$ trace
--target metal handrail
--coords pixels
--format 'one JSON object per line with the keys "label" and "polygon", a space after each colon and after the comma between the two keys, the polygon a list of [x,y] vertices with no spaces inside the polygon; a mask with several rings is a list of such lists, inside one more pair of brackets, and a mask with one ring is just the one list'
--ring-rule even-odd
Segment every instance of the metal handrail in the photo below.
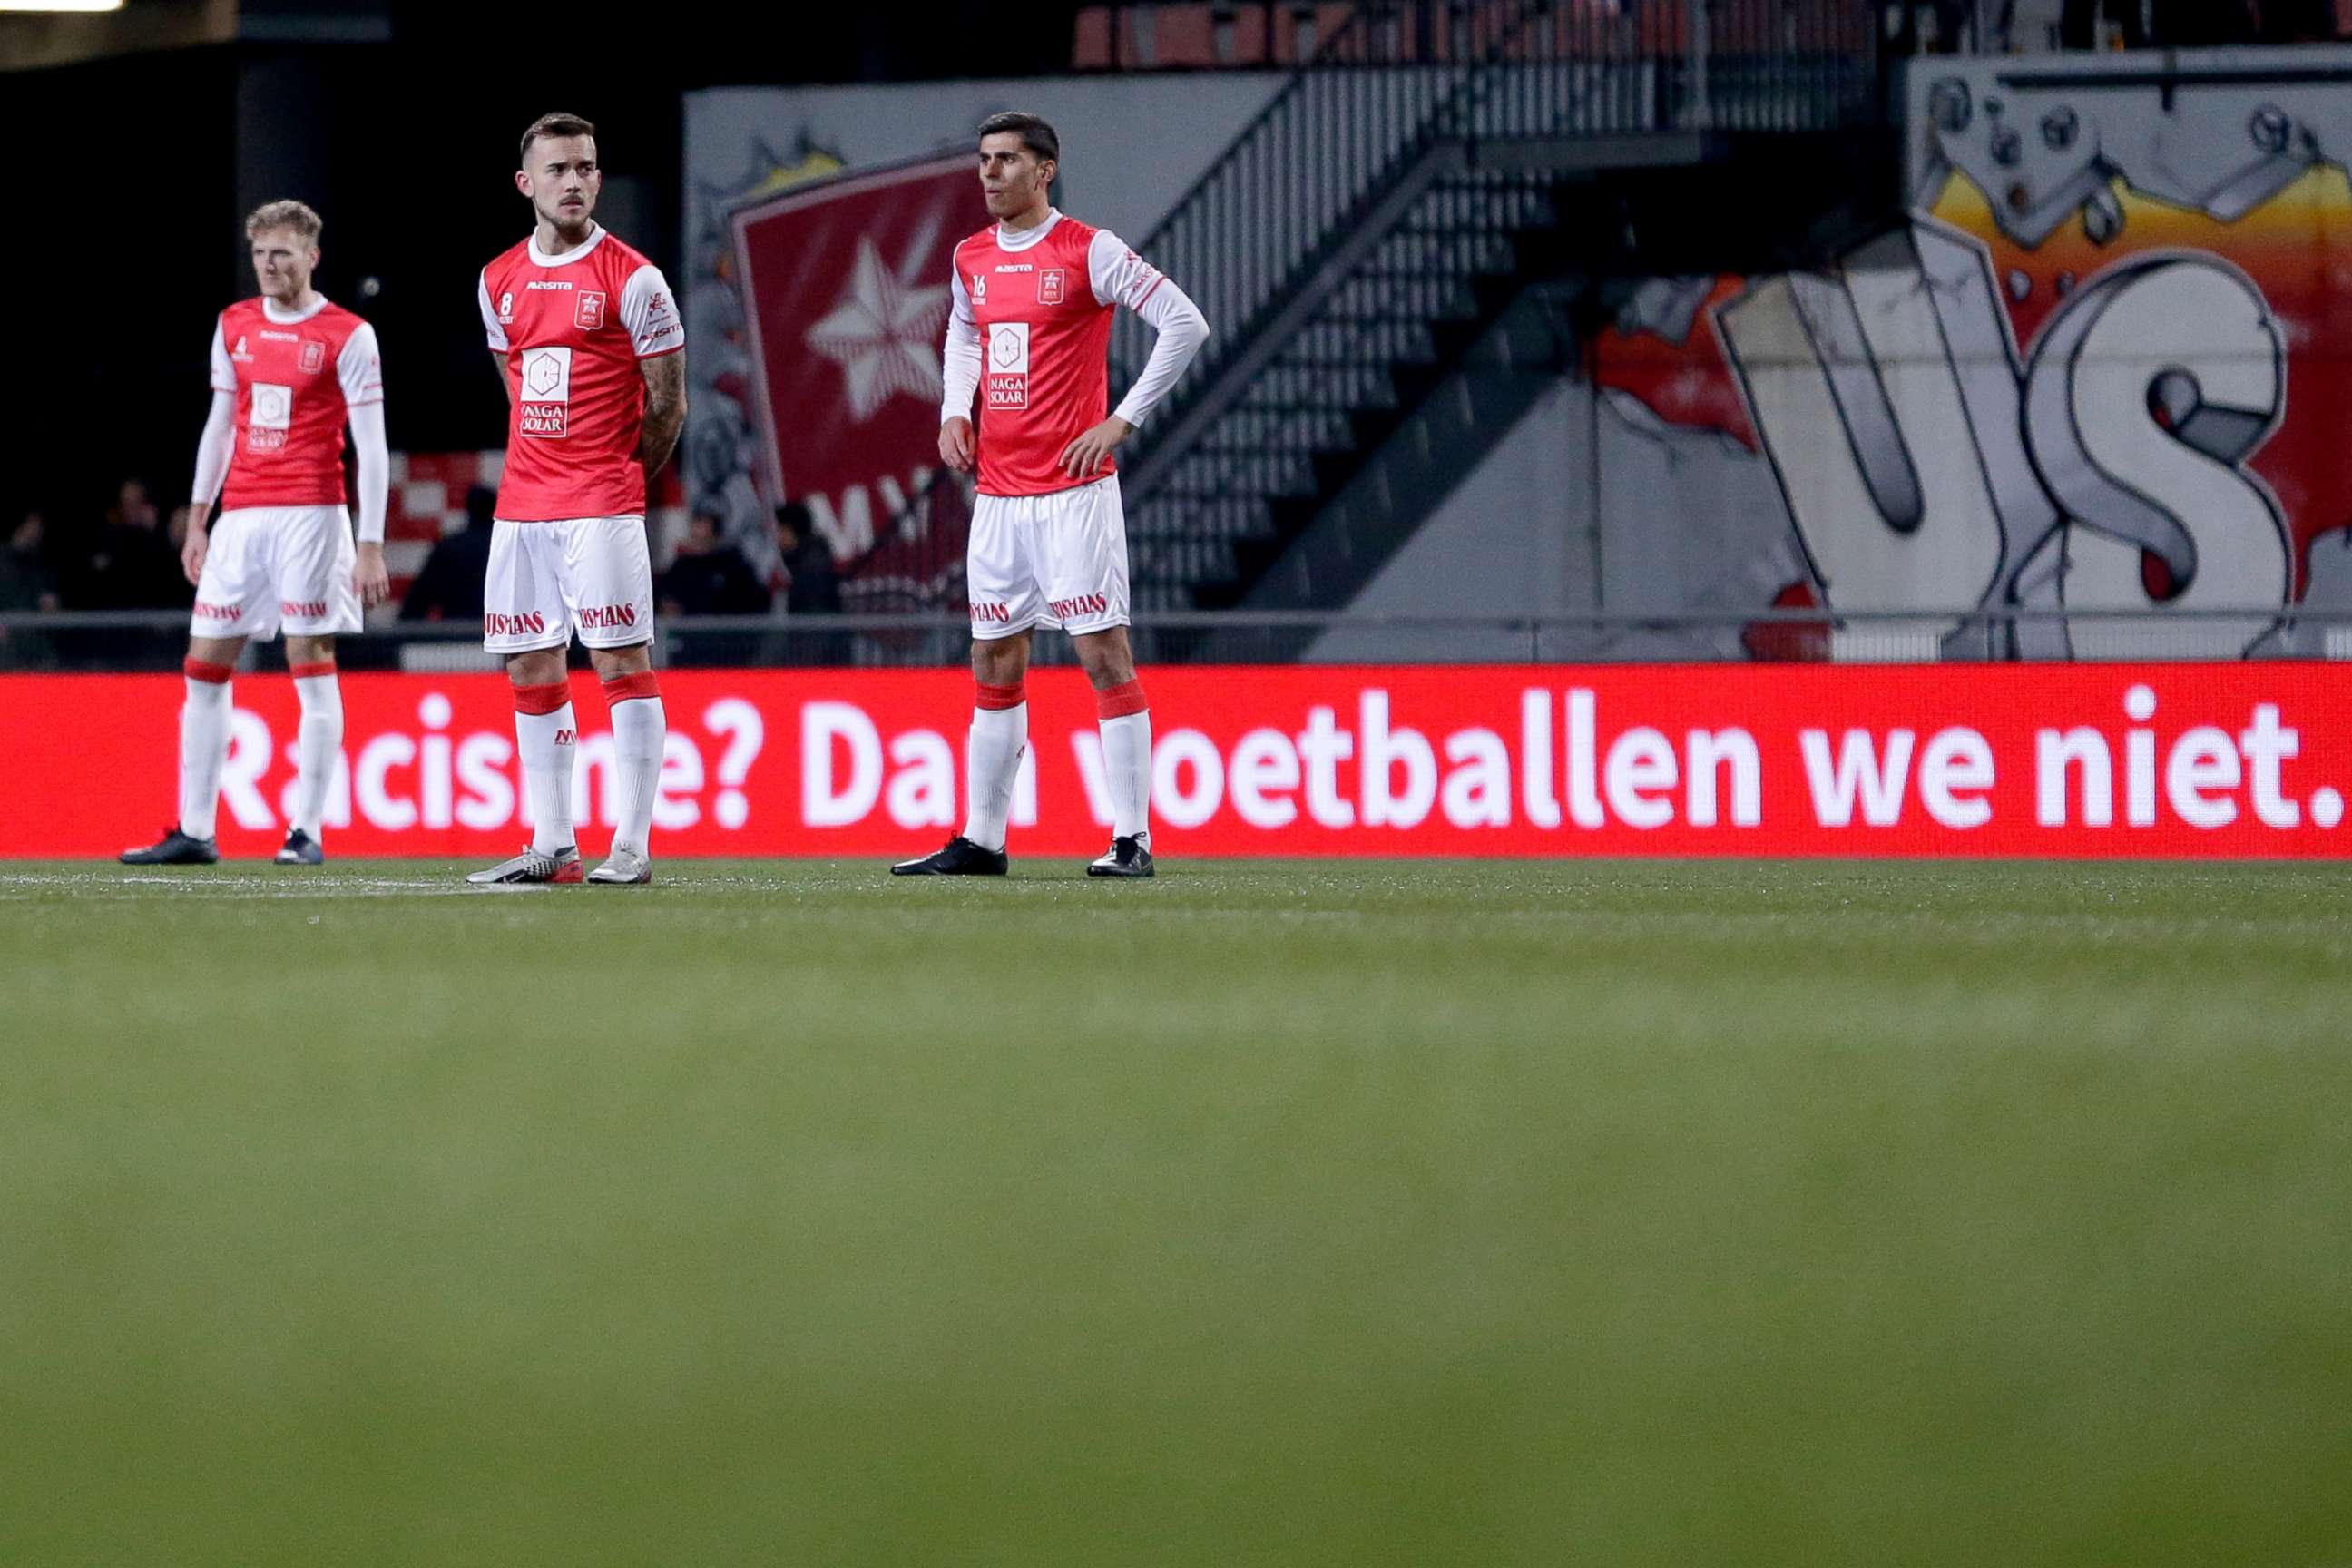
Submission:
{"label": "metal handrail", "polygon": [[[1391,0],[1361,5],[1291,77],[1143,239],[1139,249],[1195,298],[1217,332],[1187,384],[1198,389],[1262,319],[1314,273],[1318,253],[1432,142],[1452,135],[1479,138],[1610,134],[1754,121],[1759,129],[1829,129],[1848,120],[1861,100],[1850,79],[1822,65],[1833,58],[1869,58],[1875,110],[1876,8],[1871,0],[1687,0],[1622,12],[1586,0]],[[1131,373],[1149,353],[1150,329],[1124,317],[1114,324],[1113,363]]]}
{"label": "metal handrail", "polygon": [[[1521,613],[1401,614],[1339,609],[1139,610],[1131,618],[1135,627],[1194,630],[1244,628],[1370,629],[1381,630],[1522,629],[1530,626],[1570,626],[1615,631],[1658,627],[1704,629],[1756,626],[1907,627],[1947,620],[1970,625],[2026,626],[2095,623],[2150,626],[2234,625],[2266,617],[2314,625],[2352,625],[2352,609],[2285,607],[2141,610],[2102,608],[1908,608],[1897,611],[1849,611],[1804,607],[1765,607],[1748,611],[1548,611]],[[743,635],[802,629],[811,634],[968,630],[969,617],[956,614],[801,614],[783,616],[719,616],[664,618],[663,632]],[[184,632],[189,623],[186,610],[152,610],[0,612],[0,637],[14,632],[103,631]],[[356,635],[368,640],[478,641],[479,627],[464,622],[396,621]]]}

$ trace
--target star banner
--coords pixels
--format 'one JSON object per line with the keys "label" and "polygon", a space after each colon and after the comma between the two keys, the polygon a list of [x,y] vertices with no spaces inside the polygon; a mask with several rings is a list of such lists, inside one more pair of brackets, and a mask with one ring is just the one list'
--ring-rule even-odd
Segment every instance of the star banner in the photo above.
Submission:
{"label": "star banner", "polygon": [[745,294],[761,437],[772,496],[811,500],[822,516],[841,513],[869,496],[912,492],[936,457],[940,382],[940,346],[949,308],[948,282],[955,244],[988,222],[969,152],[961,152],[806,184],[732,215],[734,243]]}

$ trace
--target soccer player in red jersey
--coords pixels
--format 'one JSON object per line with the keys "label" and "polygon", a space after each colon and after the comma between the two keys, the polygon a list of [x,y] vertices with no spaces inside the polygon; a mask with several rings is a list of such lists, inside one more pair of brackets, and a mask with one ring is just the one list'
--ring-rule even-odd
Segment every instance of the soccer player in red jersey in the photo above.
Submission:
{"label": "soccer player in red jersey", "polygon": [[485,268],[478,289],[483,326],[510,399],[509,432],[485,586],[485,647],[506,657],[533,837],[520,856],[467,878],[477,883],[583,881],[571,808],[577,727],[566,679],[566,651],[576,632],[603,685],[616,747],[618,820],[608,858],[584,879],[591,883],[640,884],[651,881],[649,837],[667,726],[650,658],[654,594],[645,522],[648,481],[671,457],[686,412],[683,320],[660,269],[593,220],[602,181],[593,125],[573,115],[547,114],[525,131],[517,186],[535,210],[534,233]]}
{"label": "soccer player in red jersey", "polygon": [[[210,349],[212,406],[200,443],[182,567],[195,588],[181,722],[179,819],[157,844],[122,854],[124,864],[205,864],[218,860],[215,819],[231,721],[231,670],[246,641],[283,634],[300,706],[293,817],[277,864],[320,865],[325,803],[342,742],[343,717],[335,664],[335,636],[362,630],[362,605],[381,603],[389,590],[383,549],[389,473],[378,342],[372,325],[311,289],[322,225],[318,213],[299,201],[278,201],[256,209],[246,224],[260,296],[234,304],[219,317]],[[355,552],[341,459],[347,424],[357,453],[360,518]],[[216,495],[223,504],[216,526],[209,526]]]}
{"label": "soccer player in red jersey", "polygon": [[[978,698],[969,741],[970,795],[966,828],[935,854],[892,867],[900,875],[1003,875],[1007,823],[1028,725],[1024,684],[1034,628],[1066,629],[1094,691],[1114,822],[1111,849],[1087,868],[1093,876],[1151,877],[1148,809],[1151,774],[1150,716],[1129,644],[1129,575],[1123,510],[1112,455],[1184,370],[1210,331],[1193,301],[1114,235],[1061,215],[1047,199],[1058,165],[1058,140],[1051,125],[1031,113],[994,114],[979,125],[979,174],[993,225],[956,247],[946,342],[940,457],[957,471],[979,470],[966,563]],[[1159,329],[1153,353],[1115,411],[1108,412],[1107,354],[1112,312],[1124,305]]]}

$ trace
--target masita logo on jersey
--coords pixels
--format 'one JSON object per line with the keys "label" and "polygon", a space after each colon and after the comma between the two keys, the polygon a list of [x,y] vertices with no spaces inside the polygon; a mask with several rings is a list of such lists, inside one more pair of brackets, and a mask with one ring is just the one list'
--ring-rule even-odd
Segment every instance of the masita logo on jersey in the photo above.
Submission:
{"label": "masita logo on jersey", "polygon": [[567,436],[572,350],[560,346],[528,350],[522,363],[518,428],[524,437],[551,438]]}

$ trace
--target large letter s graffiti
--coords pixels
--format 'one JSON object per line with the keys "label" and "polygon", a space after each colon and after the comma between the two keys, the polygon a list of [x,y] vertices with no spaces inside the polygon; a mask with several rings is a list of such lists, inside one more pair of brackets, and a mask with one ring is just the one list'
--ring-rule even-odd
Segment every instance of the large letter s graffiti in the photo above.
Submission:
{"label": "large letter s graffiti", "polygon": [[[2069,610],[2128,611],[2152,615],[2246,609],[2248,619],[2183,620],[2151,630],[2145,623],[2071,617],[2070,639],[2076,657],[2237,657],[2272,627],[2291,590],[2292,565],[2284,518],[2266,488],[2241,467],[2276,428],[2286,405],[2284,349],[2266,301],[2243,274],[2210,258],[2136,258],[2086,285],[2051,324],[2032,353],[2025,393],[2026,427],[2035,463],[2069,521],[2061,595]],[[2147,593],[2141,552],[2161,559],[2176,590],[2161,600]]]}

